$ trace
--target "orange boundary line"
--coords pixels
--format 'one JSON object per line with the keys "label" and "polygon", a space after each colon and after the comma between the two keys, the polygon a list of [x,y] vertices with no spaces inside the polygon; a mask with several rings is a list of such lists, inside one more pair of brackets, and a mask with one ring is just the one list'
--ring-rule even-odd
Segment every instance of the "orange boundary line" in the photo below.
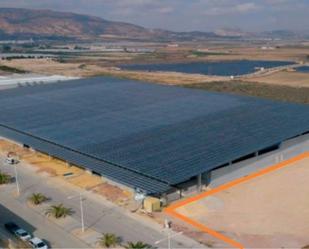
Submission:
{"label": "orange boundary line", "polygon": [[226,236],[215,231],[200,223],[177,212],[176,209],[180,207],[184,206],[197,201],[201,199],[225,190],[237,185],[241,184],[258,177],[272,172],[288,166],[293,163],[306,158],[309,157],[309,152],[305,152],[297,156],[279,163],[271,166],[264,169],[240,178],[236,179],[232,181],[222,185],[209,191],[204,192],[198,195],[185,199],[174,204],[163,210],[170,215],[175,217],[213,236],[236,248],[244,249],[244,246],[238,242]]}

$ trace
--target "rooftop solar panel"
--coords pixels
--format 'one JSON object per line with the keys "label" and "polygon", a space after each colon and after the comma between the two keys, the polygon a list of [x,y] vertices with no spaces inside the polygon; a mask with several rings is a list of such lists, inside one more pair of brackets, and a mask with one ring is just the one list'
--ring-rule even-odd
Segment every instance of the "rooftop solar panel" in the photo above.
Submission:
{"label": "rooftop solar panel", "polygon": [[8,137],[14,140],[24,144],[31,145],[35,149],[42,152],[47,153],[52,156],[63,159],[72,164],[80,166],[98,172],[112,180],[122,183],[129,187],[136,188],[143,190],[149,194],[153,194],[166,192],[171,188],[169,185],[157,180],[149,178],[125,169],[118,167],[113,166],[100,160],[90,157],[55,144],[51,143],[21,132],[2,126],[0,126],[0,132],[3,136]]}
{"label": "rooftop solar panel", "polygon": [[243,156],[309,131],[309,106],[278,102],[234,95],[215,93],[199,90],[145,83],[106,77],[99,77],[47,85],[26,87],[0,91],[0,134],[24,143],[53,155],[88,168],[129,186],[141,188],[149,192],[163,192],[171,185],[175,185],[214,168]]}

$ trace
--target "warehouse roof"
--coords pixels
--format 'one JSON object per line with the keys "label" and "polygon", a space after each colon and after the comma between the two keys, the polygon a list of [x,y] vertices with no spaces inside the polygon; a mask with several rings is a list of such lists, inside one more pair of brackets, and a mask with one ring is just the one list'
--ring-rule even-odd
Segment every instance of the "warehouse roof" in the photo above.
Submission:
{"label": "warehouse roof", "polygon": [[11,138],[53,155],[88,168],[129,186],[141,188],[152,193],[165,191],[171,185],[175,185],[230,161],[309,131],[309,106],[277,102],[233,95],[215,93],[199,90],[130,81],[106,77],[70,81],[62,83],[42,86],[32,86],[0,91],[0,135]]}

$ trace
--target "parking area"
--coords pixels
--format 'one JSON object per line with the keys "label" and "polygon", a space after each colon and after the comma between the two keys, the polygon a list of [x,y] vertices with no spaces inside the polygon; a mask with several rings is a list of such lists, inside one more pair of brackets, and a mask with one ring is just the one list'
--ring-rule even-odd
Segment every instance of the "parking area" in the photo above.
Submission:
{"label": "parking area", "polygon": [[309,244],[309,239],[308,235],[309,231],[309,190],[309,154],[305,153],[297,157],[273,166],[263,171],[263,174],[250,175],[239,180],[211,190],[202,194],[201,197],[196,197],[179,204],[174,207],[179,216],[195,226],[205,230],[209,228],[209,232],[215,235],[211,243],[213,247],[222,246],[222,238],[229,244],[235,247],[256,248],[301,248]]}

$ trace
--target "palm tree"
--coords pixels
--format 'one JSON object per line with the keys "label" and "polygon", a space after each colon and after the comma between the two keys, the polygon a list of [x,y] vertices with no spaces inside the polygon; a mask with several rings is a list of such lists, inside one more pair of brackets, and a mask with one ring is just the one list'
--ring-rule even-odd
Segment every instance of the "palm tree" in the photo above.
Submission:
{"label": "palm tree", "polygon": [[74,212],[71,208],[67,208],[62,205],[64,204],[60,204],[56,205],[52,205],[47,209],[45,213],[47,216],[51,216],[57,219],[61,218],[65,218],[65,217],[73,214]]}
{"label": "palm tree", "polygon": [[37,205],[38,205],[48,200],[48,198],[44,195],[40,193],[33,193],[28,199],[32,204]]}
{"label": "palm tree", "polygon": [[151,246],[143,242],[139,241],[135,243],[133,242],[128,242],[128,244],[124,247],[127,249],[148,249],[152,248]]}
{"label": "palm tree", "polygon": [[11,180],[11,176],[5,173],[0,172],[0,186],[2,184],[6,184],[10,182]]}
{"label": "palm tree", "polygon": [[100,239],[99,241],[100,245],[107,248],[114,247],[120,242],[120,238],[115,235],[116,234],[107,233],[105,234],[103,234],[103,235]]}

